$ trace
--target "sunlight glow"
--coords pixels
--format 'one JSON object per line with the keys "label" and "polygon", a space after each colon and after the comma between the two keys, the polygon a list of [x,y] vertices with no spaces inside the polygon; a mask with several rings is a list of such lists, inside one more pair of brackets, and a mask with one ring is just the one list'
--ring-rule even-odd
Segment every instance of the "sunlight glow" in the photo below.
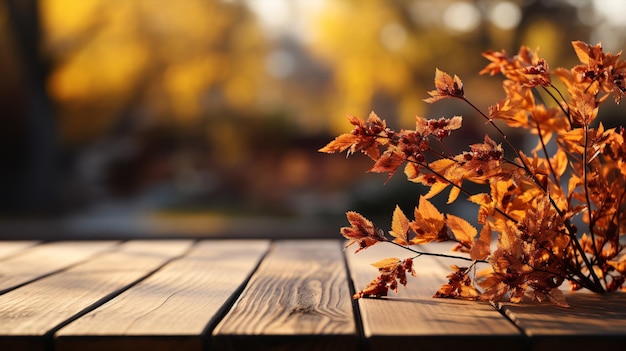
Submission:
{"label": "sunlight glow", "polygon": [[626,19],[623,17],[626,12],[626,1],[620,0],[593,0],[593,7],[596,12],[604,18],[608,25],[623,27],[626,27]]}
{"label": "sunlight glow", "polygon": [[497,2],[490,10],[488,15],[491,22],[496,26],[501,29],[506,30],[510,30],[516,28],[519,24],[522,18],[522,13],[520,7],[516,4],[512,2],[508,1]]}
{"label": "sunlight glow", "polygon": [[593,11],[598,22],[593,28],[590,40],[593,43],[601,42],[604,49],[608,51],[619,51],[623,48],[621,46],[625,38],[624,31],[626,28],[626,21],[623,14],[626,13],[626,1],[620,0],[592,0]]}
{"label": "sunlight glow", "polygon": [[401,49],[405,44],[407,40],[407,33],[405,29],[399,24],[394,22],[386,25],[382,28],[380,35],[380,39],[383,46],[390,51],[396,51]]}
{"label": "sunlight glow", "polygon": [[296,38],[302,41],[307,41],[312,40],[308,22],[312,16],[324,6],[325,0],[245,0],[246,4],[258,18],[266,33],[270,37],[278,37],[286,34]]}
{"label": "sunlight glow", "polygon": [[292,10],[289,0],[254,0],[250,1],[247,1],[247,4],[259,18],[262,24],[269,30],[279,30],[289,25]]}
{"label": "sunlight glow", "polygon": [[476,29],[481,24],[481,14],[477,7],[473,4],[465,2],[456,2],[447,7],[447,8],[443,14],[443,20],[445,27],[453,32],[464,33],[470,32]]}

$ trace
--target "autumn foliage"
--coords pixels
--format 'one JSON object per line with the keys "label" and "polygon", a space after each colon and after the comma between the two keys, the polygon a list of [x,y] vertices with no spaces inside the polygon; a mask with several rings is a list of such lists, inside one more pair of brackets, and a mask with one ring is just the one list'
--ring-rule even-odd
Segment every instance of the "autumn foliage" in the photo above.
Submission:
{"label": "autumn foliage", "polygon": [[[431,119],[416,117],[415,129],[393,131],[373,111],[366,120],[348,115],[353,131],[337,137],[319,151],[329,153],[345,152],[349,155],[360,151],[374,160],[370,172],[387,173],[390,177],[401,168],[408,180],[426,186],[428,190],[419,200],[411,219],[398,207],[393,211],[391,229],[387,235],[362,215],[351,211],[346,214],[351,227],[341,228],[341,234],[361,250],[384,241],[404,247],[412,256],[405,259],[391,258],[374,263],[380,275],[354,297],[382,296],[406,283],[406,273],[414,274],[413,266],[424,252],[418,250],[416,245],[433,242],[454,241],[458,253],[449,255],[469,264],[462,266],[453,266],[447,283],[434,293],[436,297],[449,297],[473,300],[518,302],[525,298],[568,306],[559,287],[567,280],[573,290],[584,289],[599,293],[626,289],[626,257],[619,239],[626,231],[626,154],[625,133],[623,127],[607,129],[597,119],[599,107],[611,97],[618,104],[626,92],[626,62],[620,59],[620,54],[604,53],[600,44],[593,46],[578,41],[571,43],[581,63],[570,69],[550,69],[547,62],[525,46],[512,58],[504,51],[488,51],[482,55],[490,62],[479,74],[502,75],[505,97],[483,112],[466,98],[462,80],[437,69],[435,75],[435,88],[424,101],[431,104],[448,98],[466,102],[487,125],[488,134],[459,154],[452,153],[445,143],[462,127],[462,117]],[[448,204],[463,199],[476,204],[479,230],[463,218],[441,212],[428,200],[445,190]],[[499,125],[523,129],[538,142],[533,150],[525,151],[513,144]],[[470,192],[467,188],[468,182],[479,184],[483,192]],[[477,262],[487,263],[489,268],[477,273]],[[553,83],[553,78],[561,82],[559,90]]]}

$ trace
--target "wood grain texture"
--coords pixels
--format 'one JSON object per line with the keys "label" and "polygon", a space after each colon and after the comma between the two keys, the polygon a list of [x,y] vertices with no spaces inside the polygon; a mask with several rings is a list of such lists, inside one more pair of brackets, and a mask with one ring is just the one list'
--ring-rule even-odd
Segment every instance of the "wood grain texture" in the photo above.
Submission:
{"label": "wood grain texture", "polygon": [[[0,349],[9,349],[4,347],[8,345],[14,347],[22,342],[32,343],[34,339],[43,345],[46,341],[46,334],[84,311],[111,298],[122,290],[153,271],[174,257],[183,254],[193,242],[180,240],[178,241],[133,241],[119,245],[115,249],[97,256],[90,260],[53,275],[38,280],[0,296]],[[47,257],[43,256],[40,260],[45,261]]]}
{"label": "wood grain texture", "polygon": [[0,294],[25,283],[68,267],[87,259],[98,253],[108,250],[115,246],[118,243],[113,241],[101,242],[90,242],[71,241],[67,242],[56,242],[34,246],[19,254],[0,261]]}
{"label": "wood grain texture", "polygon": [[184,350],[203,350],[203,332],[208,325],[214,325],[227,303],[251,274],[269,247],[269,240],[242,240],[240,241],[204,241],[197,244],[186,256],[174,261],[145,280],[102,306],[63,328],[56,335],[56,350]]}
{"label": "wood grain texture", "polygon": [[4,260],[24,252],[29,248],[34,246],[39,242],[35,241],[2,241],[0,244],[0,260]]}
{"label": "wood grain texture", "polygon": [[215,350],[354,350],[357,346],[357,334],[345,267],[339,242],[335,240],[317,241],[302,240],[304,241],[282,241],[276,242],[231,310],[213,332],[212,345]]}
{"label": "wood grain texture", "polygon": [[566,298],[571,307],[563,308],[544,303],[503,304],[502,308],[506,313],[530,338],[531,350],[542,351],[567,350],[594,350],[600,347],[605,350],[623,350],[626,344],[626,293],[612,293],[601,295],[585,292],[566,293]]}
{"label": "wood grain texture", "polygon": [[[439,287],[447,282],[446,275],[451,272],[450,263],[463,265],[464,261],[422,256],[414,260],[414,267],[417,277],[410,277],[406,288],[400,287],[398,295],[391,291],[388,297],[381,299],[366,298],[358,300],[365,337],[371,349],[387,348],[391,349],[408,347],[423,350],[439,350],[451,348],[465,348],[485,350],[521,350],[524,346],[524,338],[517,328],[488,303],[443,299],[437,299],[432,297]],[[363,288],[379,274],[370,264],[389,257],[395,257],[401,259],[414,256],[411,252],[390,244],[382,243],[355,254],[353,247],[346,250],[349,267],[357,291]],[[450,245],[430,244],[418,248],[423,251],[449,253]]]}

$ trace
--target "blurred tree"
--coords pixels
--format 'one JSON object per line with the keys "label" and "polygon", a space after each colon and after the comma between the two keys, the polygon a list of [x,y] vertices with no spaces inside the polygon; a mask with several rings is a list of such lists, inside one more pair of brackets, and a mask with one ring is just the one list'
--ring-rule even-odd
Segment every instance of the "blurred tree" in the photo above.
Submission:
{"label": "blurred tree", "polygon": [[[461,76],[467,87],[466,95],[483,109],[503,95],[496,80],[475,75],[486,63],[479,54],[486,49],[505,49],[513,55],[521,44],[536,48],[554,65],[561,65],[563,57],[572,58],[569,40],[589,38],[589,25],[576,20],[597,1],[483,0],[374,0],[365,2],[352,0],[147,0],[125,1],[95,0],[3,0],[0,4],[0,24],[11,29],[9,34],[0,32],[1,60],[18,69],[7,72],[1,83],[3,101],[11,102],[10,114],[14,116],[1,131],[13,171],[3,172],[2,188],[23,195],[26,188],[34,194],[23,198],[25,203],[35,203],[44,197],[55,203],[54,189],[60,188],[65,196],[104,198],[110,195],[136,195],[147,189],[165,190],[219,203],[248,203],[263,209],[275,204],[291,211],[294,197],[320,195],[350,192],[344,188],[352,174],[362,174],[363,168],[316,156],[316,151],[330,136],[349,128],[344,116],[348,113],[362,116],[374,109],[394,127],[412,126],[415,114],[431,118],[469,112],[462,107],[422,104],[437,68]],[[11,90],[16,83],[26,95]],[[59,173],[59,158],[65,168]]]}
{"label": "blurred tree", "polygon": [[[506,49],[512,56],[522,44],[541,49],[540,53],[554,65],[565,65],[561,57],[572,57],[570,41],[588,37],[590,29],[576,19],[579,3],[568,1],[552,1],[482,0],[470,1],[448,0],[434,1],[416,0],[370,1],[358,4],[350,0],[328,1],[319,18],[319,39],[312,44],[312,50],[333,68],[335,98],[329,101],[335,111],[363,115],[374,109],[387,120],[405,125],[412,125],[415,114],[424,115],[426,106],[420,101],[432,83],[435,67],[462,76],[469,88],[470,98],[475,90],[475,100],[486,105],[494,102],[494,98],[501,95],[499,86],[488,85],[489,78],[477,77],[477,73],[487,62],[481,58],[482,51]],[[346,129],[347,122],[335,116],[328,120],[334,133]]]}
{"label": "blurred tree", "polygon": [[[117,195],[134,195],[147,187],[177,178],[179,171],[175,165],[181,153],[190,153],[199,161],[190,161],[193,168],[209,164],[224,168],[244,162],[250,150],[247,141],[236,135],[236,128],[241,128],[240,117],[257,115],[262,93],[268,84],[263,62],[259,58],[265,57],[266,43],[249,9],[239,2],[219,1],[148,1],[114,2],[103,0],[68,1],[64,0],[42,1],[42,11],[46,36],[45,48],[55,67],[48,83],[52,96],[59,105],[59,130],[65,149],[78,157],[78,169],[90,189],[103,184]],[[213,160],[208,164],[204,158]]]}
{"label": "blurred tree", "polygon": [[6,29],[12,33],[13,39],[8,45],[13,47],[16,60],[12,62],[19,73],[12,76],[13,81],[6,81],[10,86],[5,88],[18,89],[17,96],[25,98],[20,101],[7,101],[14,107],[3,111],[5,115],[2,125],[9,128],[2,128],[3,146],[8,148],[2,151],[6,159],[1,176],[0,193],[3,200],[1,203],[4,210],[13,210],[43,212],[54,210],[58,204],[60,182],[58,144],[56,131],[57,125],[54,113],[54,107],[47,93],[46,84],[50,71],[49,61],[40,51],[43,40],[39,12],[39,0],[5,0],[0,5],[8,24]]}
{"label": "blurred tree", "polygon": [[62,138],[69,143],[78,143],[109,133],[118,120],[130,116],[148,116],[148,123],[170,123],[183,126],[196,123],[208,113],[215,114],[235,109],[240,113],[250,111],[254,106],[256,95],[264,83],[263,65],[257,58],[264,55],[264,43],[246,7],[234,2],[216,1],[136,1],[119,3],[101,0],[81,1],[79,6],[74,6],[74,1],[55,0],[43,2],[43,10],[47,37],[46,48],[55,61],[56,69],[50,81],[52,94],[62,107]]}

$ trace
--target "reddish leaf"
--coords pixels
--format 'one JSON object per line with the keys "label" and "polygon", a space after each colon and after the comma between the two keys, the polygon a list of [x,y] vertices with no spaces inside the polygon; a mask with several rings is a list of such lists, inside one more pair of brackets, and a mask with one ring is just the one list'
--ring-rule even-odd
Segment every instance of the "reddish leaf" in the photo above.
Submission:
{"label": "reddish leaf", "polygon": [[440,100],[448,98],[464,98],[463,84],[459,77],[455,75],[454,78],[442,71],[436,68],[436,72],[434,81],[436,89],[428,92],[431,97],[423,100],[428,103],[433,103]]}
{"label": "reddish leaf", "polygon": [[327,153],[333,153],[342,152],[349,148],[358,143],[359,137],[355,135],[351,134],[343,134],[338,136],[332,141],[322,148],[317,151]]}
{"label": "reddish leaf", "polygon": [[348,115],[348,120],[354,127],[351,133],[342,134],[329,143],[317,151],[328,153],[333,153],[347,151],[348,155],[352,154],[358,151],[362,152],[374,160],[378,159],[380,155],[380,146],[385,145],[388,141],[385,134],[387,130],[385,121],[381,120],[376,114],[372,112],[366,122],[352,115]]}
{"label": "reddish leaf", "polygon": [[414,276],[413,263],[412,259],[408,258],[402,261],[396,258],[388,258],[377,262],[372,265],[378,268],[380,275],[369,283],[364,289],[358,292],[353,296],[354,298],[371,297],[377,297],[386,296],[389,289],[393,290],[397,293],[399,284],[400,285],[406,286],[407,282],[407,272]]}
{"label": "reddish leaf", "polygon": [[347,217],[352,227],[345,227],[341,228],[341,233],[345,238],[349,240],[348,244],[344,247],[348,247],[355,243],[358,243],[359,248],[355,251],[358,252],[381,241],[386,241],[386,239],[381,231],[376,228],[373,223],[358,213],[350,210],[347,214]]}
{"label": "reddish leaf", "polygon": [[458,298],[468,300],[476,300],[481,295],[474,286],[468,274],[468,268],[464,267],[459,267],[454,264],[451,268],[455,271],[447,276],[449,280],[448,283],[441,286],[439,290],[435,293],[434,297],[441,298]]}
{"label": "reddish leaf", "polygon": [[401,164],[406,161],[406,157],[405,153],[398,149],[394,147],[390,147],[376,162],[369,172],[382,173],[389,173],[387,181],[391,178]]}

